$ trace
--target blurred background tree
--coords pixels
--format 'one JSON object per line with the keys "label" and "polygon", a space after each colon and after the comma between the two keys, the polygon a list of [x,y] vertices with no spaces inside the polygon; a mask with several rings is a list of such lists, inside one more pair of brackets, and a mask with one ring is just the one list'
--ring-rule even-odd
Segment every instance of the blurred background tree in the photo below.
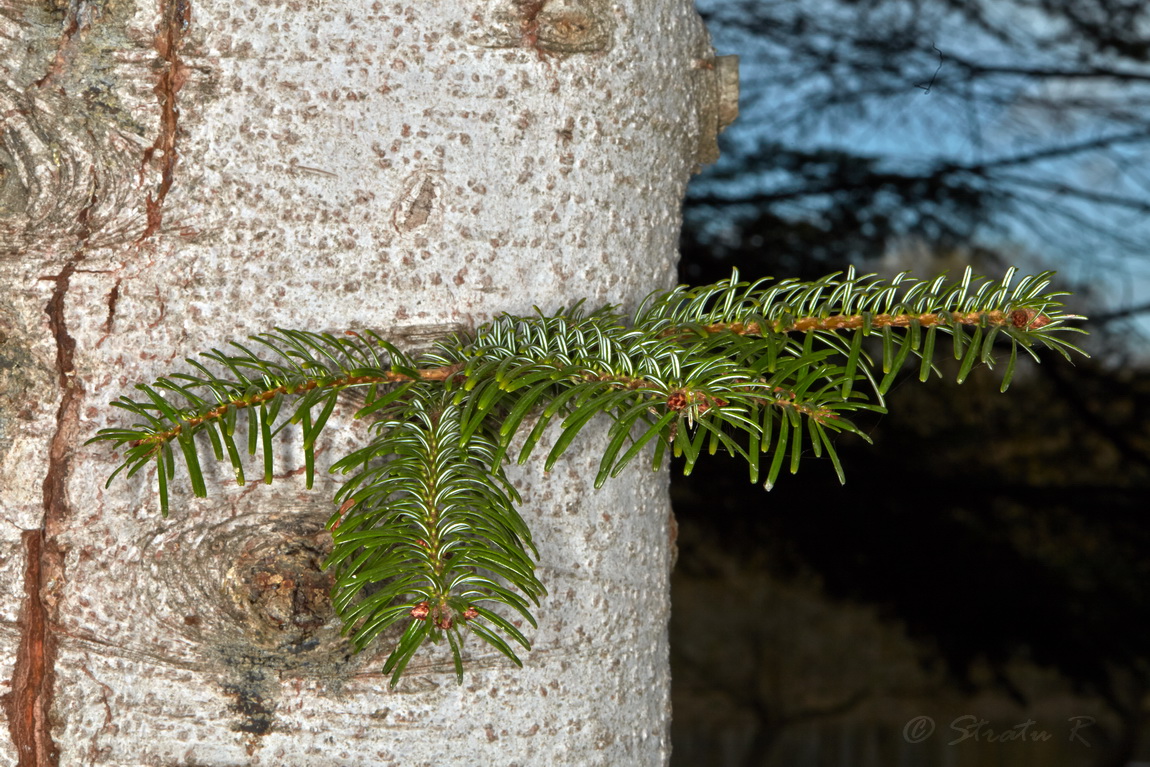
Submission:
{"label": "blurred background tree", "polygon": [[[700,5],[720,49],[742,57],[742,116],[725,135],[722,160],[692,185],[686,204],[680,279],[697,284],[730,275],[814,278],[855,264],[861,271],[929,273],[966,266],[995,274],[1006,267],[1057,268],[1080,313],[1089,314],[1091,361],[1071,366],[1052,358],[1022,374],[1003,397],[988,379],[894,391],[892,414],[873,421],[874,448],[840,439],[848,485],[840,490],[830,467],[812,462],[768,493],[746,483],[745,470],[715,458],[673,487],[682,532],[672,618],[676,765],[776,765],[979,764],[945,747],[953,712],[993,719],[1000,730],[1034,717],[1058,743],[1005,752],[1002,744],[976,745],[1000,764],[1122,765],[1150,758],[1144,731],[1150,709],[1150,644],[1142,627],[1150,616],[1150,380],[1145,337],[1150,285],[1150,6],[1141,0],[716,0]],[[939,733],[928,743],[907,743],[901,726],[925,706],[938,710]],[[1089,749],[1067,738],[1067,717],[1098,717]],[[697,624],[744,640],[718,662]]]}

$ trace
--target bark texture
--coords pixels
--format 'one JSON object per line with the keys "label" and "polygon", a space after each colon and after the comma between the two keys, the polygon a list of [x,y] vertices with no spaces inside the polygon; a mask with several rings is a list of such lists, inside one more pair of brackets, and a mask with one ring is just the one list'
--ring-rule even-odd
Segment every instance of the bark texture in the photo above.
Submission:
{"label": "bark texture", "polygon": [[[473,642],[475,661],[462,686],[455,685],[446,651],[424,652],[398,690],[388,690],[379,652],[351,656],[329,609],[323,560],[332,483],[304,491],[298,458],[284,442],[276,485],[235,487],[221,471],[204,501],[176,482],[170,519],[161,520],[150,476],[102,487],[115,458],[83,441],[123,416],[106,403],[198,351],[275,326],[337,331],[371,327],[411,343],[509,311],[558,308],[575,300],[630,303],[673,279],[681,195],[697,160],[713,157],[720,68],[690,0],[436,0],[432,2],[229,0],[0,0],[0,594],[0,665],[8,739],[0,745],[0,765],[658,765],[668,759],[668,509],[664,476],[637,467],[593,493],[596,437],[545,476],[535,465],[515,474],[542,557],[542,577],[550,590],[522,672]],[[340,455],[363,431],[332,428],[320,461]]]}

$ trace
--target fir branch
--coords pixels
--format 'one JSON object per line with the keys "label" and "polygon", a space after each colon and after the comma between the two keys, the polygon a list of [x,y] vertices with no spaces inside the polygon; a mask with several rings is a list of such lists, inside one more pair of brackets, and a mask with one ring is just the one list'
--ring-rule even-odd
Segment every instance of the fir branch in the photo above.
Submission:
{"label": "fir branch", "polygon": [[102,429],[94,439],[126,450],[111,479],[155,465],[162,513],[178,461],[187,470],[195,496],[207,493],[195,439],[205,434],[216,459],[230,462],[240,485],[246,480],[235,433],[246,419],[248,454],[262,450],[264,482],[273,479],[272,437],[289,423],[300,425],[308,487],[313,482],[315,443],[329,422],[340,392],[353,388],[367,392],[355,416],[374,419],[372,442],[337,461],[332,470],[350,475],[335,497],[339,509],[330,522],[335,547],[327,565],[337,573],[333,602],[357,648],[396,625],[406,625],[384,667],[396,681],[424,642],[447,640],[460,675],[465,634],[472,633],[518,664],[513,645],[529,648],[529,641],[500,610],[509,610],[535,625],[531,609],[545,592],[535,575],[530,534],[515,509],[519,499],[502,471],[508,452],[520,434],[519,463],[529,460],[549,425],[558,431],[543,465],[549,470],[598,415],[612,420],[595,482],[598,487],[649,448],[653,467],[662,467],[667,451],[685,458],[684,470],[690,473],[702,452],[724,451],[746,460],[751,480],[772,488],[783,469],[796,472],[805,454],[827,459],[844,479],[833,436],[846,430],[867,439],[850,418],[859,411],[883,411],[883,396],[912,356],[923,381],[934,371],[938,335],[949,335],[960,383],[977,363],[994,365],[996,346],[1010,347],[1001,389],[1010,384],[1020,348],[1038,360],[1033,347],[1042,345],[1066,357],[1080,350],[1062,337],[1079,317],[1064,312],[1049,271],[1014,282],[1013,269],[1000,281],[977,277],[967,270],[960,280],[858,277],[853,270],[814,281],[730,281],[652,294],[632,316],[608,306],[588,313],[579,304],[549,315],[499,317],[470,334],[456,334],[414,361],[375,333],[322,334],[283,329],[253,337],[261,355],[238,343],[188,362],[195,373],[178,373],[138,387],[145,397],[113,402],[140,419],[130,427]]}
{"label": "fir branch", "polygon": [[192,429],[209,421],[223,418],[231,410],[238,410],[267,403],[282,395],[298,395],[314,390],[336,390],[375,384],[384,385],[396,383],[420,381],[442,381],[460,370],[461,364],[452,366],[418,369],[415,375],[390,371],[373,375],[369,374],[338,376],[327,380],[315,379],[306,380],[294,387],[286,384],[267,389],[251,395],[226,401],[216,407],[196,415],[190,415],[166,430],[151,432],[145,436],[127,443],[131,446],[165,443],[177,437],[186,429]]}
{"label": "fir branch", "polygon": [[[396,682],[422,641],[449,638],[457,673],[462,676],[462,627],[467,627],[518,665],[522,665],[504,635],[528,649],[528,640],[504,619],[482,606],[485,601],[510,606],[534,626],[527,599],[537,605],[545,590],[536,577],[528,549],[534,554],[529,532],[513,506],[520,500],[498,464],[491,461],[497,445],[481,433],[461,441],[460,407],[450,404],[444,395],[420,392],[373,426],[378,436],[369,445],[334,464],[333,470],[352,475],[335,497],[342,505],[330,524],[335,544],[327,565],[338,570],[332,601],[359,649],[398,621],[409,621],[404,636],[384,665]],[[500,581],[513,585],[526,599],[505,588]]]}

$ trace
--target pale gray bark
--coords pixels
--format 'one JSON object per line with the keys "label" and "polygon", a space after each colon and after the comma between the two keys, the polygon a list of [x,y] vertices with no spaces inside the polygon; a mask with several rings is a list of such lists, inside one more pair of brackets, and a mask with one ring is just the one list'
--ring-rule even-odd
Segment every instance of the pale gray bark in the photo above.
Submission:
{"label": "pale gray bark", "polygon": [[[668,759],[668,509],[664,476],[638,466],[594,493],[595,436],[548,475],[532,464],[515,474],[541,552],[541,576],[550,589],[522,671],[473,641],[473,663],[462,686],[455,685],[445,647],[425,651],[397,690],[388,690],[379,652],[350,657],[325,600],[327,582],[318,570],[333,482],[305,492],[296,453],[284,446],[276,485],[236,487],[219,471],[209,499],[197,500],[177,481],[170,519],[160,519],[151,475],[102,486],[115,460],[105,447],[82,445],[97,429],[126,419],[106,403],[198,351],[275,326],[328,330],[371,328],[408,337],[473,325],[501,311],[551,310],[576,300],[630,303],[673,279],[680,200],[696,160],[712,158],[722,76],[690,0],[436,0],[429,2],[162,0],[158,4],[113,0],[0,0],[0,516],[0,666],[10,738],[0,745],[0,765],[545,765],[657,765]],[[345,422],[320,455],[329,462],[363,433]]]}

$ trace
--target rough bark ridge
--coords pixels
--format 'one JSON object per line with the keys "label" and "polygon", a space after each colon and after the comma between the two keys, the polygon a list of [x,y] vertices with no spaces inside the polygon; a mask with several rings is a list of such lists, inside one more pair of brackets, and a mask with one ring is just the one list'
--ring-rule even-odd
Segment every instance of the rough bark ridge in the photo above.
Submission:
{"label": "rough bark ridge", "polygon": [[146,199],[147,227],[137,242],[143,242],[160,228],[163,218],[163,203],[174,181],[174,173],[178,158],[177,148],[179,111],[177,97],[187,78],[187,69],[179,58],[183,34],[191,22],[191,4],[189,0],[162,0],[160,7],[161,22],[156,35],[156,49],[163,62],[155,89],[161,111],[161,130],[154,144],[143,152],[144,165],[150,164],[158,152],[161,159],[161,181],[154,197],[150,193]]}
{"label": "rough bark ridge", "polygon": [[[59,755],[51,730],[51,713],[55,688],[56,638],[54,632],[56,592],[65,579],[64,556],[56,538],[66,526],[70,513],[67,496],[67,481],[78,433],[78,414],[84,391],[83,380],[76,377],[74,362],[76,342],[69,334],[65,314],[65,303],[71,279],[83,257],[90,230],[90,213],[97,197],[94,192],[89,203],[78,215],[78,237],[80,245],[58,275],[39,278],[52,284],[52,293],[44,309],[56,350],[55,363],[60,400],[56,415],[56,427],[48,446],[48,466],[43,482],[43,521],[39,529],[24,531],[24,599],[18,621],[20,633],[10,692],[4,696],[4,709],[9,721],[9,732],[17,751],[19,767],[58,764]],[[75,34],[70,26],[65,35]]]}
{"label": "rough bark ridge", "polygon": [[[351,656],[324,597],[329,582],[321,572],[333,480],[305,493],[294,451],[284,443],[284,474],[271,489],[212,477],[213,497],[201,502],[177,479],[170,519],[159,519],[148,476],[102,488],[114,459],[82,441],[120,416],[103,405],[134,384],[167,372],[184,356],[275,325],[320,330],[371,328],[413,344],[505,311],[556,308],[574,301],[632,303],[672,279],[683,188],[697,161],[712,158],[723,72],[691,3],[599,0],[384,2],[165,0],[158,4],[112,0],[0,0],[0,280],[0,488],[0,658],[9,740],[0,745],[0,763],[24,765],[249,764],[662,764],[669,754],[666,626],[668,546],[665,477],[637,468],[593,493],[596,446],[571,454],[548,476],[531,466],[513,474],[541,552],[541,576],[550,590],[522,672],[473,642],[473,671],[456,687],[447,654],[425,653],[398,691],[388,690],[379,653]],[[319,454],[320,464],[345,451],[362,431],[344,420]]]}

